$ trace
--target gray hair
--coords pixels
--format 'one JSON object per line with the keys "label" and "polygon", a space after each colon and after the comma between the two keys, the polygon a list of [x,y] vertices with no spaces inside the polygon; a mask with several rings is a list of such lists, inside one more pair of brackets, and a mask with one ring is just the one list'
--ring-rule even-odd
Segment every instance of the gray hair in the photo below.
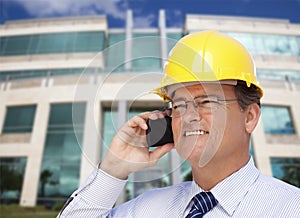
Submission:
{"label": "gray hair", "polygon": [[238,100],[239,106],[240,106],[242,110],[244,110],[250,105],[254,103],[257,103],[261,108],[260,97],[260,92],[258,88],[255,85],[251,84],[250,87],[248,87],[245,81],[238,80],[237,84],[235,87],[235,93]]}

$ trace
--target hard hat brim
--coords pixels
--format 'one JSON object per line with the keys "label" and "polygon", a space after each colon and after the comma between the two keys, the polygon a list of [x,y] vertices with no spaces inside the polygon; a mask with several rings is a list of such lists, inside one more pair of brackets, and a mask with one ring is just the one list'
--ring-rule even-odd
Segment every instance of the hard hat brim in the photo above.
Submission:
{"label": "hard hat brim", "polygon": [[185,87],[196,85],[213,84],[226,85],[230,85],[234,86],[237,85],[237,80],[222,80],[218,81],[199,81],[187,82],[177,83],[166,86],[160,86],[150,91],[150,93],[154,93],[158,95],[163,98],[164,101],[168,101],[167,102],[172,100],[172,95],[176,90],[180,88]]}

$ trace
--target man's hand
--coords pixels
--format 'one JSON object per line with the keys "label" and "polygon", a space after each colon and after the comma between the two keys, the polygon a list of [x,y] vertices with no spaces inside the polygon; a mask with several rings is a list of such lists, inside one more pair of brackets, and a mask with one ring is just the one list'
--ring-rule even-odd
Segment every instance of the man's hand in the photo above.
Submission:
{"label": "man's hand", "polygon": [[173,149],[174,145],[172,144],[168,144],[158,147],[154,150],[150,152],[146,142],[146,134],[147,126],[146,121],[150,118],[154,120],[159,118],[163,118],[165,115],[164,113],[157,111],[152,112],[148,112],[142,113],[134,117],[125,123],[119,130],[111,142],[110,147],[106,155],[99,168],[103,170],[109,174],[117,178],[122,179],[126,179],[130,173],[138,171],[148,167],[154,166],[161,157],[172,149]]}

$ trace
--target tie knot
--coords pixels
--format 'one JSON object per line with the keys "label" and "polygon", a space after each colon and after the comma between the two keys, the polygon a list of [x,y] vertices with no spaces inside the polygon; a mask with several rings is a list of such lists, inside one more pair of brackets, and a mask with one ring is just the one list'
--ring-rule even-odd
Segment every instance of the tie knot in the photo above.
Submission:
{"label": "tie knot", "polygon": [[187,217],[187,218],[196,217],[201,217],[210,210],[217,205],[217,201],[211,192],[201,192],[194,196],[193,201],[193,205]]}

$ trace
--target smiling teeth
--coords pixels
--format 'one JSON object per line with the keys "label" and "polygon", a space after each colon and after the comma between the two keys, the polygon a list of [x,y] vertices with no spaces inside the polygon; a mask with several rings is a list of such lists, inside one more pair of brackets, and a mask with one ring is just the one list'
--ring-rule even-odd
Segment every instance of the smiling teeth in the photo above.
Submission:
{"label": "smiling teeth", "polygon": [[201,135],[208,134],[208,132],[203,130],[198,130],[194,131],[186,132],[185,131],[184,136]]}

